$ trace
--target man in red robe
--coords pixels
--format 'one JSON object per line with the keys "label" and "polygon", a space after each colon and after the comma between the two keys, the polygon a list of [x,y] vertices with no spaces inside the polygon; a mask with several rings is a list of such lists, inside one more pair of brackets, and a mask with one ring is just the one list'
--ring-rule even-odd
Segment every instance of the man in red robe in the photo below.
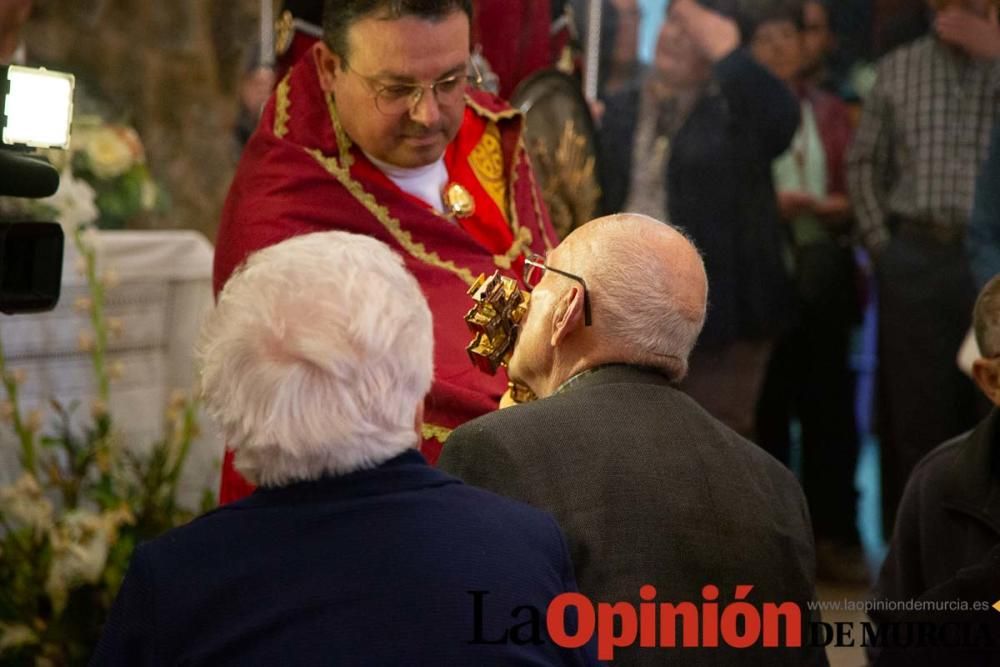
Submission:
{"label": "man in red robe", "polygon": [[[472,337],[462,318],[472,304],[466,292],[477,276],[498,271],[517,278],[524,252],[546,253],[556,242],[523,146],[521,115],[496,98],[468,87],[470,0],[441,0],[417,3],[378,1],[370,11],[358,12],[372,0],[344,0],[331,6],[323,39],[284,76],[265,109],[259,128],[246,146],[224,208],[215,257],[214,286],[217,292],[249,253],[295,235],[335,229],[373,236],[396,250],[422,286],[434,316],[436,376],[425,406],[422,452],[433,464],[452,428],[496,408],[507,381],[501,374],[491,378],[473,367],[464,349]],[[220,500],[226,503],[253,490],[233,468],[230,454],[224,461]]]}

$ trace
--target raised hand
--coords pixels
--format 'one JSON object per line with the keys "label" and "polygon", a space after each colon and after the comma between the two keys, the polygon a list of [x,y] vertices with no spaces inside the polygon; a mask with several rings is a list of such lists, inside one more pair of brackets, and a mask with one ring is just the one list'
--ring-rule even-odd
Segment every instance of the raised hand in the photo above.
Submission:
{"label": "raised hand", "polygon": [[984,18],[957,6],[953,6],[941,11],[935,16],[934,29],[941,40],[962,50],[973,58],[987,60],[1000,59],[1000,23],[996,4],[990,3],[988,15]]}
{"label": "raised hand", "polygon": [[670,20],[675,21],[683,28],[692,41],[708,60],[717,62],[736,49],[740,43],[739,29],[735,21],[723,15],[703,7],[695,0],[674,0],[671,9]]}

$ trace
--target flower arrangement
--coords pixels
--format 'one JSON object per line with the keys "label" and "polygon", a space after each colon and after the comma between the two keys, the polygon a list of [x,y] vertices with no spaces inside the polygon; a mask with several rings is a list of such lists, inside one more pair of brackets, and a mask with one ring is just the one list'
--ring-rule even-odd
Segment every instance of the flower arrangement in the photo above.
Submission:
{"label": "flower arrangement", "polygon": [[[58,194],[36,205],[59,219],[79,254],[77,270],[85,276],[89,296],[78,299],[74,308],[87,315],[88,325],[80,334],[80,348],[89,354],[97,391],[82,428],[74,418],[80,406],[51,401],[48,422],[41,410],[23,411],[19,392],[25,380],[23,371],[9,369],[0,339],[0,379],[7,399],[0,404],[0,418],[13,430],[19,450],[20,475],[13,484],[0,487],[0,664],[68,665],[85,663],[90,657],[136,545],[192,518],[195,512],[177,503],[178,483],[192,442],[198,432],[196,400],[177,392],[170,400],[163,437],[143,457],[123,445],[112,424],[110,387],[122,369],[106,360],[109,339],[121,334],[121,321],[105,316],[105,295],[118,281],[113,272],[99,273],[93,236],[94,224],[119,225],[137,212],[153,210],[161,198],[145,167],[139,137],[126,127],[97,125],[90,130],[75,130],[79,142],[66,158]],[[199,511],[214,505],[214,499],[206,489]]]}
{"label": "flower arrangement", "polygon": [[168,205],[167,195],[155,182],[149,171],[142,142],[134,129],[126,125],[105,123],[95,116],[82,116],[74,119],[71,143],[68,152],[49,151],[48,158],[61,172],[59,190],[52,197],[42,200],[43,212],[53,213],[68,231],[92,222],[102,229],[120,229],[146,215],[164,211]]}

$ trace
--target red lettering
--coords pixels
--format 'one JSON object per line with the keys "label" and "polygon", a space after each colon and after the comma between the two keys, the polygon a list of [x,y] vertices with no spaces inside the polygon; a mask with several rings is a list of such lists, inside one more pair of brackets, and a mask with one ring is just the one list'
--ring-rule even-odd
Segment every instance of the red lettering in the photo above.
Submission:
{"label": "red lettering", "polygon": [[[764,604],[763,637],[763,646],[768,647],[802,647],[802,633],[801,610],[798,604],[791,602],[786,602],[779,605],[768,603]],[[779,631],[779,620],[783,616],[785,623],[785,642],[780,644]]]}
{"label": "red lettering", "polygon": [[[727,606],[723,611],[720,624],[722,639],[730,646],[736,648],[746,648],[756,643],[760,635],[761,627],[761,620],[758,610],[748,602],[734,602]],[[740,629],[737,620],[740,616],[744,619],[742,631]]]}
{"label": "red lettering", "polygon": [[[614,656],[614,648],[630,646],[635,642],[637,634],[637,622],[635,609],[631,604],[624,602],[619,602],[614,604],[598,603],[598,659],[603,660],[612,660]],[[620,619],[621,633],[615,634],[616,619]]]}
{"label": "red lettering", "polygon": [[656,646],[656,622],[655,618],[656,608],[656,604],[651,602],[656,598],[656,589],[651,585],[646,584],[640,588],[640,597],[643,601],[640,605],[640,646],[644,648],[652,648]]}
{"label": "red lettering", "polygon": [[683,602],[676,605],[669,603],[660,604],[660,647],[672,648],[677,646],[676,640],[678,619],[680,620],[683,630],[683,647],[699,647],[698,627],[698,608],[692,602]]}
{"label": "red lettering", "polygon": [[[547,610],[546,623],[548,634],[557,645],[563,648],[578,648],[586,644],[592,638],[595,628],[595,613],[591,601],[585,596],[579,593],[562,593],[552,600]],[[567,633],[565,625],[565,614],[569,607],[574,607],[577,611],[578,622],[576,635],[571,636]]]}

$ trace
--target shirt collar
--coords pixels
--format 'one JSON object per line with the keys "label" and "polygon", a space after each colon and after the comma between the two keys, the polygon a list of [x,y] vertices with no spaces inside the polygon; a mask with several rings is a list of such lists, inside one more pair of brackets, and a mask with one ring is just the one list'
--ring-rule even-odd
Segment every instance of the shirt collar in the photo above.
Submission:
{"label": "shirt collar", "polygon": [[316,480],[296,482],[280,487],[259,487],[249,496],[221,508],[237,510],[277,505],[332,501],[401,492],[459,483],[459,480],[431,467],[417,449],[411,449],[372,468],[359,470],[340,476],[325,476]]}
{"label": "shirt collar", "polygon": [[553,396],[594,384],[617,383],[644,383],[670,385],[671,381],[659,371],[654,368],[623,363],[610,363],[599,365],[582,371],[574,375],[565,381],[553,392]]}
{"label": "shirt collar", "polygon": [[580,380],[612,364],[604,364],[587,369],[576,374],[567,379],[553,392],[553,395],[557,395],[566,391],[571,390],[573,386],[577,384]]}

